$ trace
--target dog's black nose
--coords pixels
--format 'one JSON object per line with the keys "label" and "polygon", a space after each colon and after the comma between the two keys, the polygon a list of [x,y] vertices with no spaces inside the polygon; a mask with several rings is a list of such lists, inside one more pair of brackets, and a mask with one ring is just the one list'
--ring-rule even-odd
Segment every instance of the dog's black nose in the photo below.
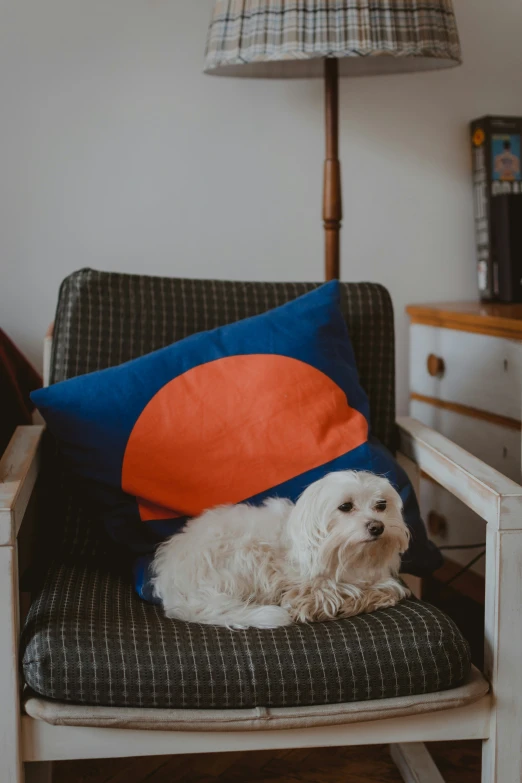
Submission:
{"label": "dog's black nose", "polygon": [[372,520],[367,523],[367,528],[369,532],[372,537],[377,538],[383,534],[384,528],[384,523],[380,521],[376,520]]}

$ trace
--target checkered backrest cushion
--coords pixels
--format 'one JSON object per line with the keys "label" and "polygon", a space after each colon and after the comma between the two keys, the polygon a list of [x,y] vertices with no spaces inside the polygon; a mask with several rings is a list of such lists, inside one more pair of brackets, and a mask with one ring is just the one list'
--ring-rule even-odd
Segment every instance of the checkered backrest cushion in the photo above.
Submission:
{"label": "checkered backrest cushion", "polygon": [[[118,364],[157,349],[195,333],[261,313],[297,297],[316,287],[317,283],[270,283],[183,279],[121,274],[84,269],[70,275],[61,286],[55,322],[51,371],[51,383]],[[392,304],[388,292],[381,285],[370,283],[342,283],[342,307],[356,356],[361,382],[370,399],[372,431],[384,444],[393,450],[394,442],[395,394],[394,363],[394,328]]]}
{"label": "checkered backrest cushion", "polygon": [[[50,373],[50,382],[55,383],[77,375],[119,364],[162,347],[196,332],[209,329],[266,311],[301,295],[320,284],[314,283],[283,283],[239,282],[169,278],[111,273],[83,269],[71,275],[62,283],[56,313]],[[345,283],[341,285],[342,305],[357,360],[361,382],[370,399],[372,432],[393,451],[395,430],[394,329],[392,304],[388,292],[381,285],[365,283]],[[55,556],[101,555],[109,545],[108,538],[101,530],[97,514],[90,508],[83,487],[76,487],[50,441],[46,462],[48,475],[45,482],[48,512],[56,520],[46,534],[53,532],[52,546]]]}

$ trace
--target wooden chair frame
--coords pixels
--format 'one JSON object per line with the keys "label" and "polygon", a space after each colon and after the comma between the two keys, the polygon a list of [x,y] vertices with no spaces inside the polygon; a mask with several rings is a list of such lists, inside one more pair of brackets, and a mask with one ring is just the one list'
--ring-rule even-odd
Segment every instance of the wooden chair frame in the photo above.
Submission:
{"label": "wooden chair frame", "polygon": [[157,731],[51,725],[23,714],[18,656],[20,627],[19,558],[23,556],[21,537],[32,509],[31,500],[39,470],[43,426],[18,427],[0,464],[0,783],[50,782],[53,760],[289,748],[390,743],[393,757],[406,783],[440,783],[442,779],[423,742],[478,739],[483,741],[482,783],[521,783],[522,695],[519,676],[522,639],[522,488],[431,429],[408,417],[398,421],[401,436],[400,459],[415,480],[421,469],[487,521],[486,609],[485,622],[486,675],[491,685],[490,693],[469,705],[436,712],[340,725],[268,731]]}

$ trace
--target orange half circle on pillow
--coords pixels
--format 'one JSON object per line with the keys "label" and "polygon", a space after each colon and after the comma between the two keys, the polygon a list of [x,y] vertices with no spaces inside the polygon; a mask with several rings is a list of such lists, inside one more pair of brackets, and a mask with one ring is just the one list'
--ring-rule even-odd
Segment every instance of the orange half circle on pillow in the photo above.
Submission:
{"label": "orange half circle on pillow", "polygon": [[252,354],[226,357],[200,365],[175,378],[160,389],[143,410],[129,437],[122,466],[122,487],[125,492],[144,499],[139,505],[142,520],[163,519],[181,515],[195,516],[214,506],[243,501],[334,459],[366,442],[368,435],[367,421],[362,414],[349,406],[345,393],[332,379],[309,364],[293,358],[269,354]]}
{"label": "orange half circle on pillow", "polygon": [[141,520],[144,521],[160,520],[165,519],[174,519],[180,517],[180,514],[173,510],[159,506],[144,499],[136,497],[136,499]]}

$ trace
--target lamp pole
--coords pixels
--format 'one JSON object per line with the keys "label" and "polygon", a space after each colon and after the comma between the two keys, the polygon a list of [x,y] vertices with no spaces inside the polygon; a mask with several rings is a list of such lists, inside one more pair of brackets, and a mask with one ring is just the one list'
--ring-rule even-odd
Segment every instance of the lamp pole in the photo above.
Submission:
{"label": "lamp pole", "polygon": [[340,270],[340,234],[342,215],[342,201],[340,163],[338,155],[339,117],[338,109],[339,103],[339,89],[338,60],[334,58],[325,58],[324,65],[325,89],[325,119],[326,157],[324,165],[323,210],[323,216],[325,235],[325,277],[327,281],[339,278]]}

